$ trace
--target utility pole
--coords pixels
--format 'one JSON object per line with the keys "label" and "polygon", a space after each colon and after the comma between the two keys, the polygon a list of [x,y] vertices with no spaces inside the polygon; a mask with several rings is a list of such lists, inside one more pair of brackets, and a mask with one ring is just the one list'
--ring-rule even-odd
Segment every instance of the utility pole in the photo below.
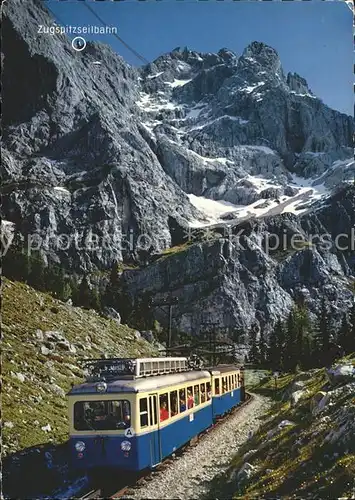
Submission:
{"label": "utility pole", "polygon": [[209,334],[209,342],[210,360],[210,364],[215,367],[216,361],[216,330],[220,323],[216,322],[211,322],[205,321],[207,322],[203,324],[207,326],[207,332],[205,332]]}
{"label": "utility pole", "polygon": [[[161,309],[161,311],[168,315],[168,327],[167,344],[167,348],[171,348],[172,346],[172,324],[173,310],[173,306],[178,303],[178,298],[176,297],[172,297],[164,300],[160,302],[151,302],[151,307],[157,307]],[[168,313],[162,308],[165,307],[168,306]]]}
{"label": "utility pole", "polygon": [[173,304],[169,304],[169,325],[168,336],[168,340],[167,345],[169,349],[172,345],[172,314]]}

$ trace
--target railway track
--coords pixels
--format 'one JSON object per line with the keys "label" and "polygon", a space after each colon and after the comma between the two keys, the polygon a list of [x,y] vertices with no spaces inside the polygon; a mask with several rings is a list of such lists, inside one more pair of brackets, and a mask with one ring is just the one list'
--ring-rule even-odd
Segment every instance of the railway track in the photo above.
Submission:
{"label": "railway track", "polygon": [[253,400],[253,395],[246,393],[246,398],[244,402],[234,408],[224,416],[217,420],[214,424],[199,435],[194,438],[188,443],[175,452],[172,456],[168,457],[152,470],[143,471],[139,476],[133,477],[129,484],[125,480],[125,485],[121,486],[116,483],[116,486],[112,485],[107,485],[104,487],[90,490],[84,495],[79,498],[79,500],[100,499],[98,498],[111,499],[121,498],[128,494],[131,490],[144,485],[145,482],[153,480],[154,476],[162,471],[167,467],[172,464],[175,460],[189,449],[197,446],[204,438],[206,436],[218,426],[222,425],[229,418],[239,412],[239,411]]}

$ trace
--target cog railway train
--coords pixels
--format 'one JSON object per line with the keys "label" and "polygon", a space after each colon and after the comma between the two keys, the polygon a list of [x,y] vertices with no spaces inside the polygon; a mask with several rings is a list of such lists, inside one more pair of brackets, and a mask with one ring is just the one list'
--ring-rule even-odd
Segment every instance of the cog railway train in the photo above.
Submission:
{"label": "cog railway train", "polygon": [[231,365],[224,365],[203,369],[191,369],[187,358],[171,357],[169,358],[121,359],[93,360],[87,363],[88,377],[84,383],[74,386],[68,394],[69,403],[70,444],[72,464],[75,468],[85,469],[88,473],[105,468],[115,468],[135,472],[154,467],[171,454],[212,425],[217,419],[245,400],[244,379],[244,369]]}

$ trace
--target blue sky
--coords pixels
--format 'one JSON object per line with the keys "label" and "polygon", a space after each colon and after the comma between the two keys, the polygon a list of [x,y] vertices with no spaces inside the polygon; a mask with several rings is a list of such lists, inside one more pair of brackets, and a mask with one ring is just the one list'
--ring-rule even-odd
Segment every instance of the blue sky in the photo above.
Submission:
{"label": "blue sky", "polygon": [[[272,2],[188,1],[167,0],[158,2],[150,0],[146,2],[131,1],[117,2],[90,2],[91,6],[108,25],[117,27],[119,36],[149,61],[178,46],[187,47],[202,52],[216,52],[223,47],[227,47],[239,55],[248,44],[255,40],[267,43],[278,51],[285,72],[296,72],[306,78],[312,91],[329,106],[353,116],[353,85],[354,78],[353,67],[352,13],[346,3],[313,1],[309,2]],[[45,2],[57,17],[58,23],[76,25],[101,24],[85,6],[83,2],[60,2],[56,1]],[[133,65],[143,64],[112,35],[90,36],[86,39],[98,39],[108,44],[128,62]]]}

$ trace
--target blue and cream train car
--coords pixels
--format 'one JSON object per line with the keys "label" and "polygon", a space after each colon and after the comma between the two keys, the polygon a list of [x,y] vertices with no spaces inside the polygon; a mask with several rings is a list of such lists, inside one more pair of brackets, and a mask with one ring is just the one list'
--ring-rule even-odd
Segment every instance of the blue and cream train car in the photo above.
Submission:
{"label": "blue and cream train car", "polygon": [[211,369],[213,393],[213,399],[212,416],[213,420],[223,415],[239,404],[244,401],[244,375],[242,369],[229,365],[222,365]]}
{"label": "blue and cream train car", "polygon": [[91,373],[87,381],[72,388],[69,394],[69,417],[72,464],[76,467],[88,470],[113,467],[131,471],[137,471],[156,466],[165,458],[212,425],[215,420],[241,402],[243,379],[239,368],[227,365],[204,370],[190,370],[186,358],[148,358],[135,360],[129,359],[97,360],[88,364]]}

